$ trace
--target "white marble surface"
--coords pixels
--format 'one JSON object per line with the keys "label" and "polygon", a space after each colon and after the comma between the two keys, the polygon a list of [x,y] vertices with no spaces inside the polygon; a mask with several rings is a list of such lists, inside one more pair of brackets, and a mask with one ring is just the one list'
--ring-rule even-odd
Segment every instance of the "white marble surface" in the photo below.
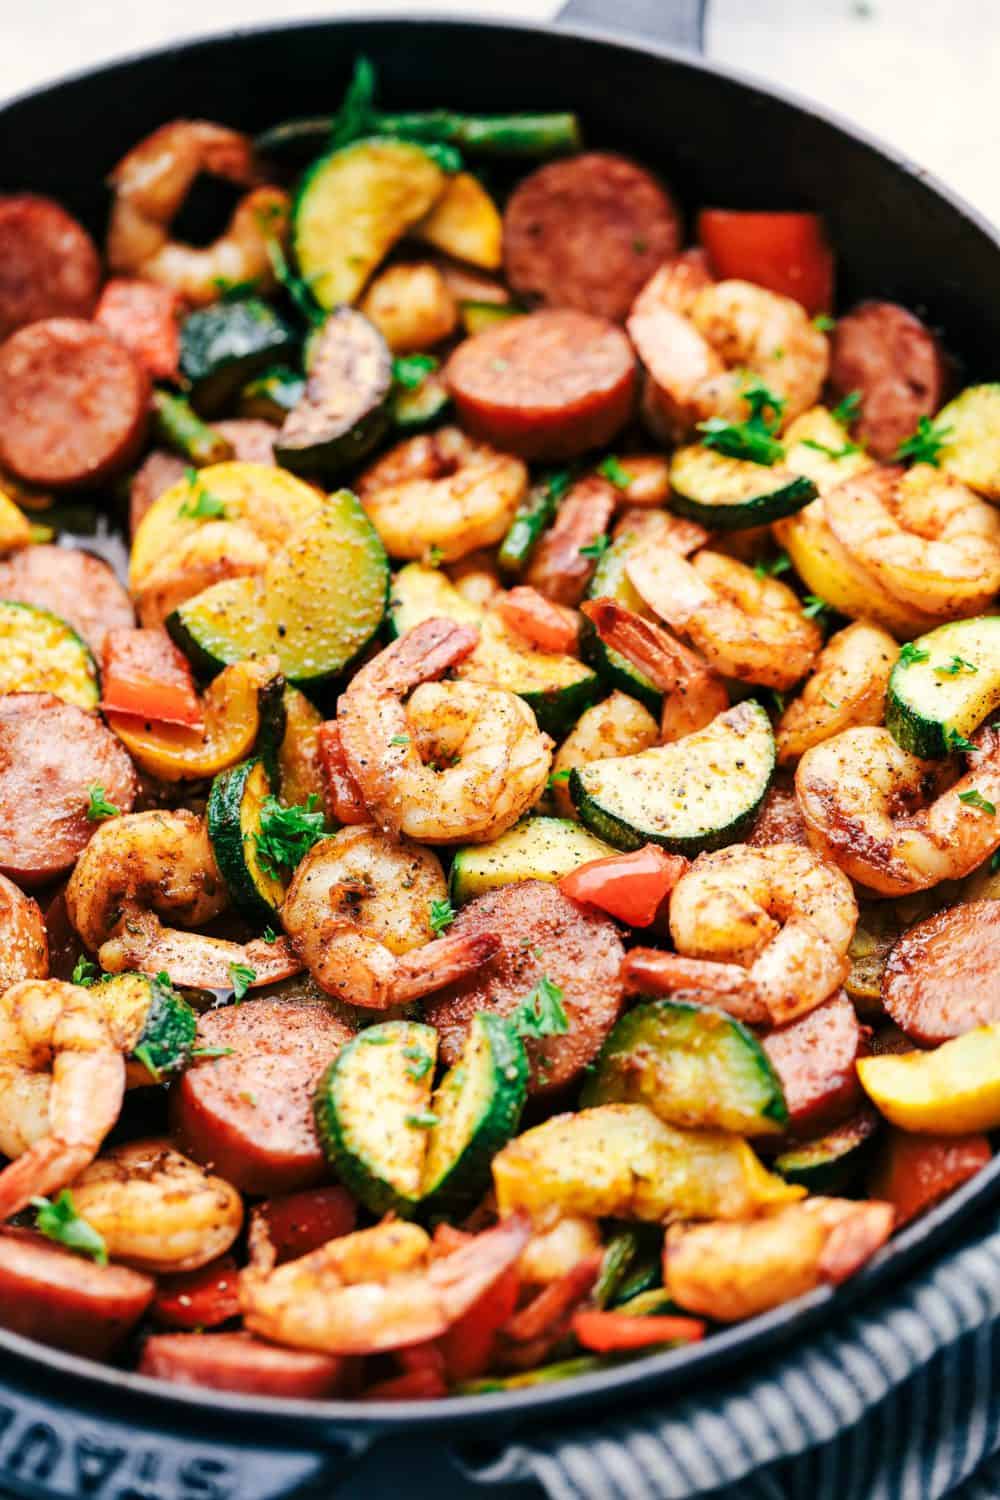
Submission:
{"label": "white marble surface", "polygon": [[[855,119],[902,148],[1000,222],[1000,124],[995,81],[1000,71],[1000,0],[784,0],[709,0],[708,54],[766,78],[777,79]],[[0,0],[0,98],[87,65],[176,38],[281,17],[328,15],[366,10],[382,13],[483,13],[545,19],[557,8],[555,0],[352,0],[212,0],[60,0]]]}

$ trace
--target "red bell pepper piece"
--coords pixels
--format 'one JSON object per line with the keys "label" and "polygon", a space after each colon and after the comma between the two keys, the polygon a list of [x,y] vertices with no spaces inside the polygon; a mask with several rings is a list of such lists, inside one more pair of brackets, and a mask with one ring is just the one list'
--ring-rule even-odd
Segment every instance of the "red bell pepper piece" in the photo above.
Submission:
{"label": "red bell pepper piece", "polygon": [[568,611],[548,599],[532,586],[520,585],[496,597],[494,607],[505,623],[514,631],[543,652],[564,653],[576,651],[579,633],[578,624]]}
{"label": "red bell pepper piece", "polygon": [[473,1379],[484,1374],[493,1364],[499,1331],[516,1310],[520,1289],[520,1281],[517,1269],[514,1265],[508,1269],[438,1341],[443,1356],[447,1376],[452,1383]]}
{"label": "red bell pepper piece", "polygon": [[606,1353],[642,1348],[657,1344],[676,1342],[696,1342],[704,1337],[706,1325],[702,1320],[680,1316],[634,1316],[622,1313],[583,1309],[574,1314],[571,1324],[572,1332],[582,1346],[595,1352]]}
{"label": "red bell pepper piece", "polygon": [[549,1284],[528,1303],[507,1320],[502,1329],[505,1338],[518,1343],[531,1341],[546,1333],[568,1315],[570,1311],[588,1295],[600,1271],[602,1256],[596,1253],[582,1259],[569,1272]]}
{"label": "red bell pepper piece", "polygon": [[310,1190],[305,1190],[271,1198],[260,1204],[254,1213],[264,1221],[279,1264],[302,1256],[334,1239],[353,1232],[356,1221],[356,1205],[350,1194],[341,1185]]}
{"label": "red bell pepper piece", "polygon": [[152,1318],[159,1326],[182,1331],[216,1327],[239,1315],[238,1268],[232,1255],[225,1255],[205,1266],[193,1271],[162,1276],[150,1310]]}
{"label": "red bell pepper piece", "polygon": [[190,667],[186,659],[163,630],[118,628],[108,632],[104,644],[102,664],[102,707],[105,711],[135,716],[146,720],[195,728],[204,728],[202,708]]}
{"label": "red bell pepper piece", "polygon": [[182,302],[178,293],[165,286],[148,281],[113,278],[106,283],[94,314],[94,320],[130,351],[155,379],[176,380],[178,373],[180,344],[179,329]]}
{"label": "red bell pepper piece", "polygon": [[447,1387],[441,1375],[428,1368],[409,1371],[401,1375],[384,1380],[368,1387],[359,1398],[364,1401],[374,1401],[379,1400],[394,1401],[441,1398],[447,1394]]}
{"label": "red bell pepper piece", "polygon": [[987,1136],[980,1134],[949,1135],[911,1134],[890,1126],[884,1141],[869,1186],[870,1196],[891,1203],[895,1210],[897,1227],[903,1225],[927,1210],[988,1164],[992,1154]]}
{"label": "red bell pepper piece", "polygon": [[698,240],[706,250],[713,274],[720,279],[743,279],[799,301],[810,314],[829,311],[833,301],[834,260],[822,218],[814,213],[703,210],[698,217]]}
{"label": "red bell pepper piece", "polygon": [[323,723],[318,730],[317,743],[319,763],[324,786],[326,809],[331,819],[340,824],[363,824],[370,821],[370,816],[363,796],[350,770],[342,747],[339,726],[334,719]]}
{"label": "red bell pepper piece", "polygon": [[656,845],[649,844],[634,852],[602,858],[583,865],[558,881],[560,890],[573,900],[597,907],[633,927],[645,927],[652,924],[663,901],[690,865],[683,856],[671,854]]}

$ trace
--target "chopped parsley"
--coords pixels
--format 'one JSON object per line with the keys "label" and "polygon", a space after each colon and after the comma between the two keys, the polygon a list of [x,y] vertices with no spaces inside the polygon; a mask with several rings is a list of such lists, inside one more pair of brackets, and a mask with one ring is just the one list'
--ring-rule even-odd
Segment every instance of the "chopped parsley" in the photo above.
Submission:
{"label": "chopped parsley", "polygon": [[571,775],[572,768],[566,768],[553,772],[549,775],[547,785],[551,788],[564,783],[568,782]]}
{"label": "chopped parsley", "polygon": [[802,612],[808,619],[814,619],[824,612],[830,609],[829,604],[816,594],[807,594],[804,599]]}
{"label": "chopped parsley", "polygon": [[836,326],[836,320],[828,314],[822,313],[818,313],[812,320],[812,326],[822,332],[831,332]]}
{"label": "chopped parsley", "polygon": [[978,672],[978,667],[974,664],[956,654],[955,653],[947,664],[936,666],[933,671],[937,674],[947,676],[957,676],[964,672],[974,674]]}
{"label": "chopped parsley", "polygon": [[831,416],[835,422],[844,427],[850,427],[859,415],[862,399],[861,392],[856,390],[847,394],[831,411]]}
{"label": "chopped parsley", "polygon": [[227,513],[224,502],[204,488],[197,469],[188,467],[185,472],[190,493],[180,506],[177,513],[179,517],[189,519],[223,519]]}
{"label": "chopped parsley", "polygon": [[241,1003],[250,986],[257,978],[256,971],[250,966],[234,962],[229,965],[229,976],[236,1003]]}
{"label": "chopped parsley", "polygon": [[996,808],[994,804],[983,796],[976,788],[958,794],[958,800],[967,805],[992,816],[996,815]]}
{"label": "chopped parsley", "polygon": [[388,743],[393,747],[403,747],[409,745],[410,741],[409,735],[405,734],[399,734],[391,737]]}
{"label": "chopped parsley", "polygon": [[620,490],[627,490],[632,481],[632,477],[619,461],[615,455],[607,455],[598,466],[597,472]]}
{"label": "chopped parsley", "polygon": [[272,927],[268,926],[263,930],[262,938],[265,943],[274,944],[278,939],[278,934]]}
{"label": "chopped parsley", "polygon": [[200,1046],[192,1048],[190,1055],[192,1059],[216,1059],[234,1054],[235,1049],[227,1046]]}
{"label": "chopped parsley", "polygon": [[438,545],[434,544],[429,548],[425,559],[427,566],[434,568],[439,567],[444,558],[444,554],[442,550]]}
{"label": "chopped parsley", "polygon": [[897,461],[909,461],[913,463],[925,463],[935,467],[939,467],[941,450],[946,446],[954,431],[949,424],[942,425],[922,415],[919,420],[916,432],[900,444],[894,456]]}
{"label": "chopped parsley", "polygon": [[802,445],[820,453],[832,460],[837,461],[847,456],[861,451],[860,445],[851,441],[845,442],[838,450],[832,447],[816,440],[809,438],[801,439]]}
{"label": "chopped parsley", "polygon": [[974,752],[977,748],[973,742],[954,729],[947,729],[945,735],[946,748],[953,751]]}
{"label": "chopped parsley", "polygon": [[71,975],[71,983],[83,987],[91,987],[100,976],[101,970],[82,953],[78,958]]}
{"label": "chopped parsley", "polygon": [[610,545],[610,538],[605,532],[595,538],[593,542],[579,548],[579,556],[596,559],[600,559],[608,549]]}
{"label": "chopped parsley", "polygon": [[417,1082],[427,1075],[433,1066],[433,1057],[419,1045],[414,1044],[403,1049],[403,1056],[409,1060],[410,1064],[406,1070],[407,1075],[412,1081]]}
{"label": "chopped parsley", "polygon": [[514,1013],[513,1024],[521,1037],[538,1038],[566,1034],[569,1030],[569,1023],[563,1003],[564,991],[544,974],[538,983]]}
{"label": "chopped parsley", "polygon": [[753,571],[758,578],[777,577],[791,569],[791,560],[786,552],[781,552],[774,559],[758,561],[755,565]]}
{"label": "chopped parsley", "polygon": [[104,1238],[92,1225],[77,1213],[71,1192],[64,1188],[53,1202],[43,1196],[30,1198],[31,1205],[37,1210],[36,1227],[42,1235],[77,1253],[88,1256],[101,1265],[108,1264],[108,1254]]}
{"label": "chopped parsley", "polygon": [[420,387],[428,375],[434,372],[438,367],[439,361],[432,355],[419,353],[402,356],[398,356],[393,359],[392,371],[395,382],[405,390],[413,390]]}
{"label": "chopped parsley", "polygon": [[913,642],[905,642],[901,648],[898,660],[898,664],[903,667],[928,661],[931,653],[927,650],[919,647]]}
{"label": "chopped parsley", "polygon": [[433,1129],[439,1122],[439,1116],[431,1111],[409,1114],[404,1118],[407,1126],[419,1129]]}
{"label": "chopped parsley", "polygon": [[325,322],[328,313],[316,303],[309,281],[293,272],[282,245],[273,233],[268,233],[268,225],[264,223],[265,247],[275,278],[288,294],[290,300],[308,324],[316,328]]}
{"label": "chopped parsley", "polygon": [[731,423],[722,418],[714,417],[698,424],[698,430],[704,434],[703,445],[731,457],[770,466],[785,457],[785,448],[776,436],[786,403],[784,399],[776,395],[760,381],[754,380],[743,389],[742,394],[750,411],[749,417],[741,423]]}
{"label": "chopped parsley", "polygon": [[429,918],[431,927],[436,937],[440,936],[455,919],[456,913],[449,899],[447,897],[440,899],[435,899],[430,902]]}
{"label": "chopped parsley", "polygon": [[324,812],[318,808],[319,797],[312,792],[305,805],[282,806],[273,795],[266,799],[261,810],[259,828],[254,834],[257,857],[263,872],[274,878],[280,878],[283,872],[294,870],[309,851],[326,833]]}
{"label": "chopped parsley", "polygon": [[96,822],[105,820],[120,815],[120,808],[107,800],[105,788],[100,784],[94,783],[87,786],[89,801],[86,813],[88,820]]}

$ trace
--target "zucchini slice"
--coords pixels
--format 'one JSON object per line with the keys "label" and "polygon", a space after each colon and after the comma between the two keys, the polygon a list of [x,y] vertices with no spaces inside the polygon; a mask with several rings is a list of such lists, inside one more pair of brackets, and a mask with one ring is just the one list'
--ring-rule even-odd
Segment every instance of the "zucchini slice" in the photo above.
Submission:
{"label": "zucchini slice", "polygon": [[393,1212],[410,1219],[416,1215],[420,1203],[438,1036],[434,1028],[421,1023],[399,1020],[369,1026],[343,1048],[321,1077],[313,1103],[319,1137],[330,1163],[344,1183],[374,1214]]}
{"label": "zucchini slice", "polygon": [[810,1192],[839,1197],[851,1189],[867,1165],[880,1122],[877,1113],[868,1106],[820,1138],[793,1147],[777,1156],[772,1163],[774,1170],[789,1182],[806,1187]]}
{"label": "zucchini slice", "polygon": [[429,1111],[438,1121],[427,1133],[427,1152],[423,1168],[421,1209],[428,1214],[447,1214],[470,1207],[489,1186],[491,1159],[516,1132],[526,1095],[529,1067],[523,1042],[507,1019],[482,1011],[473,1017],[461,1055],[434,1092]]}
{"label": "zucchini slice", "polygon": [[442,377],[431,371],[415,388],[408,389],[398,384],[394,389],[390,401],[390,410],[393,423],[397,428],[406,433],[422,431],[444,416],[450,404],[450,394]]}
{"label": "zucchini slice", "polygon": [[775,747],[770,721],[763,707],[748,699],[719,714],[708,726],[675,742],[629,756],[599,761],[571,770],[569,790],[583,824],[618,849],[634,850],[651,841],[678,853],[690,855],[733,842],[752,821],[770,784],[775,765]]}
{"label": "zucchini slice", "polygon": [[132,1087],[157,1084],[187,1067],[196,1038],[197,1014],[165,977],[126,972],[105,977],[94,988],[93,995],[104,1003],[115,1039],[127,1056],[127,1083]]}
{"label": "zucchini slice", "polygon": [[426,243],[458,259],[486,270],[498,270],[502,263],[502,220],[495,203],[478,179],[470,172],[458,172],[449,178],[444,191],[425,218],[412,228],[412,237]]}
{"label": "zucchini slice", "polygon": [[610,1034],[580,1100],[584,1107],[612,1103],[643,1103],[668,1124],[694,1128],[723,1130],[746,1136],[777,1134],[787,1121],[788,1111],[780,1079],[760,1042],[747,1027],[720,1011],[680,1001],[662,1000],[639,1005],[619,1020]]}
{"label": "zucchini slice", "polygon": [[448,178],[422,147],[399,140],[374,138],[357,141],[320,158],[305,174],[295,200],[292,216],[294,252],[301,272],[319,305],[327,309],[355,301],[378,264],[408,229],[423,219],[445,190]]}
{"label": "zucchini slice", "polygon": [[212,784],[206,814],[208,831],[218,865],[235,909],[258,927],[272,923],[278,915],[287,887],[284,881],[268,873],[260,864],[256,836],[260,833],[262,808],[272,793],[271,780],[261,759],[244,762],[216,776]]}
{"label": "zucchini slice", "polygon": [[985,616],[946,624],[922,636],[905,648],[890,675],[886,703],[886,724],[896,741],[906,750],[922,758],[944,758],[970,736],[980,724],[1000,706],[1000,616]]}
{"label": "zucchini slice", "polygon": [[303,396],[286,417],[274,444],[277,461],[295,472],[329,481],[360,461],[382,437],[390,421],[388,401],[392,385],[392,361],[387,344],[378,329],[358,311],[344,306],[328,317],[310,349],[308,373]]}
{"label": "zucchini slice", "polygon": [[182,326],[180,336],[180,372],[190,385],[190,402],[203,417],[220,414],[244,384],[254,375],[293,351],[299,342],[297,333],[268,303],[256,296],[243,299],[218,302],[189,314]]}
{"label": "zucchini slice", "polygon": [[389,611],[393,634],[400,635],[428,618],[442,617],[478,626],[481,635],[475,650],[458,667],[455,676],[508,689],[524,699],[533,710],[540,729],[560,739],[600,694],[597,674],[573,656],[536,651],[505,627],[499,616],[467,601],[441,571],[413,562],[402,569],[393,581]]}
{"label": "zucchini slice", "polygon": [[[590,620],[584,617],[581,629],[581,650],[585,660],[591,663],[606,683],[636,699],[658,719],[662,706],[662,694],[651,680],[621,654],[604,644]],[[609,597],[645,618],[651,618],[651,612],[630,581],[626,569],[628,554],[635,540],[631,534],[625,533],[610,545],[598,562],[588,588],[588,598]]]}
{"label": "zucchini slice", "polygon": [[293,533],[259,578],[241,577],[224,580],[183,603],[167,619],[167,629],[198,669],[211,675],[228,663],[275,654],[285,678],[304,687],[317,686],[341,673],[378,631],[385,613],[389,576],[388,561],[374,528],[353,493],[343,489],[333,495]]}
{"label": "zucchini slice", "polygon": [[818,495],[816,485],[807,476],[796,473],[784,465],[769,466],[731,457],[700,445],[690,445],[677,450],[670,463],[670,506],[673,511],[717,530],[736,530],[768,524],[798,511]]}
{"label": "zucchini slice", "polygon": [[238,413],[241,418],[262,420],[280,425],[304,395],[306,382],[303,374],[287,365],[275,365],[267,369],[244,385],[239,396]]}
{"label": "zucchini slice", "polygon": [[97,667],[93,656],[84,641],[68,623],[46,609],[17,601],[0,600],[0,693],[51,693],[64,701],[88,710],[97,709],[99,698]]}
{"label": "zucchini slice", "polygon": [[991,500],[1000,500],[1000,382],[970,386],[941,410],[934,425],[946,435],[946,441],[939,453],[940,465],[960,480]]}
{"label": "zucchini slice", "polygon": [[281,799],[286,805],[306,805],[311,795],[317,797],[321,806],[324,800],[324,784],[319,765],[318,732],[324,717],[299,690],[286,686],[283,697],[285,716],[285,729],[276,757],[276,779]]}
{"label": "zucchini slice", "polygon": [[450,874],[450,900],[457,905],[503,885],[531,880],[556,881],[585,863],[614,854],[614,849],[569,819],[539,816],[526,818],[491,843],[460,847],[455,853]]}

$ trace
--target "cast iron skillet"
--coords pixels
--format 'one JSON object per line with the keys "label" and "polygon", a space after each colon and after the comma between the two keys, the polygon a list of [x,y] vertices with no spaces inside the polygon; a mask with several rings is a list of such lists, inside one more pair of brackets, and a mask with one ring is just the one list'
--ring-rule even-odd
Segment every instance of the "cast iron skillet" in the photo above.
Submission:
{"label": "cast iron skillet", "polygon": [[[454,20],[352,19],[260,29],[172,47],[85,74],[21,98],[0,111],[0,191],[30,189],[55,196],[102,236],[106,207],[101,178],[128,147],[162,122],[183,114],[206,116],[253,131],[287,117],[326,111],[342,92],[353,58],[362,51],[376,62],[386,100],[414,108],[443,104],[482,111],[545,108],[579,110],[589,142],[624,149],[663,173],[688,206],[822,209],[838,251],[841,305],[863,295],[896,298],[944,329],[969,378],[995,378],[1000,335],[1000,240],[986,222],[915,167],[837,121],[664,44],[699,47],[704,0],[571,0],[563,14],[585,30]],[[398,1405],[282,1401],[181,1388],[100,1366],[0,1332],[0,1492],[26,1496],[92,1496],[99,1500],[267,1500],[306,1489],[330,1492],[348,1462],[379,1436],[406,1428],[409,1435],[502,1438],[514,1429],[571,1420],[588,1406],[640,1401],[734,1367],[814,1328],[887,1282],[897,1283],[974,1213],[1000,1197],[1000,1155],[985,1171],[901,1235],[835,1295],[826,1288],[697,1345],[564,1383],[500,1395]],[[662,39],[632,44],[586,28],[610,21]]]}

